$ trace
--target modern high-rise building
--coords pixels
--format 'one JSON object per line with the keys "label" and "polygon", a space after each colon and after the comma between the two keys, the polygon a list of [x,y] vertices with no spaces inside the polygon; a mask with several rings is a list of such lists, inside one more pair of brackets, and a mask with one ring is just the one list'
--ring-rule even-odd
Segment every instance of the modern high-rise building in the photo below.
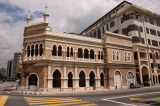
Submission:
{"label": "modern high-rise building", "polygon": [[12,60],[8,60],[7,67],[7,78],[11,78],[11,74],[13,63],[12,65]]}
{"label": "modern high-rise building", "polygon": [[136,64],[136,72],[137,82],[142,84],[145,82],[149,82],[153,85],[154,84],[160,83],[160,15],[152,12],[143,8],[128,2],[124,1],[121,3],[109,12],[95,22],[79,34],[83,36],[91,37],[93,38],[102,39],[102,35],[103,35],[105,31],[121,34],[124,36],[131,36],[132,38],[133,47],[135,64]]}
{"label": "modern high-rise building", "polygon": [[5,77],[6,77],[6,69],[5,68],[1,68],[0,71],[1,74]]}
{"label": "modern high-rise building", "polygon": [[14,52],[14,57],[12,62],[14,63],[12,63],[13,65],[11,73],[11,78],[16,78],[17,73],[17,69],[19,66],[19,60],[22,54],[18,52],[16,52],[15,54]]}
{"label": "modern high-rise building", "polygon": [[17,75],[17,69],[19,66],[20,59],[23,59],[21,58],[20,58],[22,54],[18,52],[17,52],[13,54],[15,55],[14,56],[13,59],[8,61],[7,66],[7,78],[12,79],[16,79]]}

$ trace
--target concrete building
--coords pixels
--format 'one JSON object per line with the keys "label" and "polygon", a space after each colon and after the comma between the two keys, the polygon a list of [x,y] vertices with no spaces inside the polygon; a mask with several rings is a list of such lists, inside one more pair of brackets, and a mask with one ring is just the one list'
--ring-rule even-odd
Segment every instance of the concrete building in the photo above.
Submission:
{"label": "concrete building", "polygon": [[12,79],[16,79],[17,75],[17,68],[21,65],[19,63],[21,58],[22,54],[18,52],[17,52],[13,54],[15,55],[14,56],[13,59],[8,61],[7,66],[7,78]]}
{"label": "concrete building", "polygon": [[105,32],[102,36],[102,39],[92,38],[78,35],[74,34],[70,34],[57,32],[53,32],[49,26],[48,19],[49,15],[46,11],[43,16],[44,16],[44,22],[35,24],[30,24],[30,16],[26,19],[27,23],[24,32],[24,46],[22,66],[23,66],[22,77],[21,85],[27,88],[25,89],[34,90],[46,91],[67,90],[75,90],[98,89],[125,89],[129,87],[130,83],[136,83],[136,75],[134,59],[133,54],[132,39],[130,36],[126,36],[109,32]]}
{"label": "concrete building", "polygon": [[12,63],[13,65],[11,73],[11,78],[15,79],[17,76],[17,69],[19,66],[19,61],[21,60],[19,60],[22,54],[18,52],[16,52],[15,54],[14,52],[14,57],[12,62],[14,63]]}
{"label": "concrete building", "polygon": [[7,78],[11,79],[9,78],[11,78],[11,74],[13,63],[12,65],[12,60],[8,60],[7,67]]}
{"label": "concrete building", "polygon": [[2,68],[1,67],[0,72],[4,77],[6,77],[6,69]]}
{"label": "concrete building", "polygon": [[95,22],[79,34],[83,36],[85,36],[99,39],[103,39],[103,35],[105,31],[121,34],[124,36],[128,36],[132,37],[133,48],[134,54],[134,58],[136,66],[136,70],[137,82],[143,84],[150,82],[152,85],[160,83],[160,15],[157,14],[142,8],[126,1],[124,1],[121,3],[109,12]]}

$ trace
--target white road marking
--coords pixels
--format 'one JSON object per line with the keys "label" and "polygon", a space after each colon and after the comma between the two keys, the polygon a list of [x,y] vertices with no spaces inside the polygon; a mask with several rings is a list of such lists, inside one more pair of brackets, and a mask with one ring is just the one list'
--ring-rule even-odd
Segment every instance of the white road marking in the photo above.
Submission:
{"label": "white road marking", "polygon": [[[132,95],[122,96],[110,98],[102,99],[102,100],[111,102],[120,104],[124,105],[133,106],[137,106],[137,105],[125,103],[124,102],[120,102],[112,100],[110,99],[115,99],[129,97],[137,96],[144,95],[155,94],[160,93],[160,92],[153,92],[149,93],[140,94]],[[144,104],[147,105],[149,104]],[[151,105],[150,103],[149,105]]]}

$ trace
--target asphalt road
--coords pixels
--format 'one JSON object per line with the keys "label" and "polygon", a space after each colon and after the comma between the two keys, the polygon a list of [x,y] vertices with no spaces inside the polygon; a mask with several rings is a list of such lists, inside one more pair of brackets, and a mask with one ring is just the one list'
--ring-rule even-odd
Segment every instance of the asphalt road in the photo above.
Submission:
{"label": "asphalt road", "polygon": [[64,93],[52,95],[38,95],[24,94],[14,93],[7,91],[0,91],[0,106],[4,104],[4,106],[30,106],[28,105],[39,106],[97,106],[121,106],[125,105],[132,106],[139,106],[139,105],[143,106],[147,105],[152,106],[160,106],[160,85],[159,87],[155,87],[132,89],[121,90],[100,92],[80,93]]}

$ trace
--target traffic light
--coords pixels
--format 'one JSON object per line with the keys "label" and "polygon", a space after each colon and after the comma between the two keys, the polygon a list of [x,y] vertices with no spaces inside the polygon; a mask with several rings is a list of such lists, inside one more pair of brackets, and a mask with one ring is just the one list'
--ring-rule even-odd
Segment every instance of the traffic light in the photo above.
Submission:
{"label": "traffic light", "polygon": [[20,79],[21,77],[21,73],[18,72],[17,74],[17,78]]}
{"label": "traffic light", "polygon": [[27,72],[27,76],[29,76],[29,72]]}
{"label": "traffic light", "polygon": [[25,71],[24,73],[24,77],[26,78],[27,77],[27,73]]}

